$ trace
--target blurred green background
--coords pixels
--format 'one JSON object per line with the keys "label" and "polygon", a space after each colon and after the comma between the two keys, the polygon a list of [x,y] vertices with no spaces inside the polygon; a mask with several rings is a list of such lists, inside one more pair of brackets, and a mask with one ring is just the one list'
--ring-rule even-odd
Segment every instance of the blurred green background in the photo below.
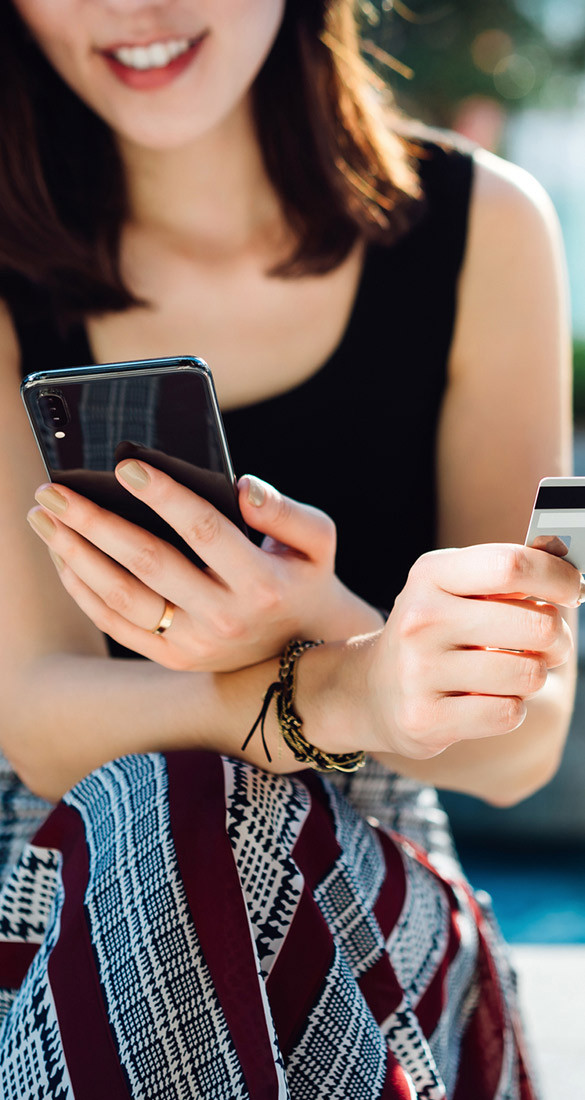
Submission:
{"label": "blurred green background", "polygon": [[532,172],[549,191],[560,217],[566,247],[572,300],[574,335],[574,397],[576,422],[585,426],[585,127],[585,3],[581,0],[407,0],[358,0],[364,50],[371,63],[389,80],[398,103],[406,112],[429,123],[456,130]]}

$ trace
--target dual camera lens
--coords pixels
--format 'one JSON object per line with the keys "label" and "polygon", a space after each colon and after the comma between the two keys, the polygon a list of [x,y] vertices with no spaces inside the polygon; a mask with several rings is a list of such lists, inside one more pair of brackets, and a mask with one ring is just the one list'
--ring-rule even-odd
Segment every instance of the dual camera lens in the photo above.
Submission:
{"label": "dual camera lens", "polygon": [[69,422],[70,418],[66,403],[62,395],[57,391],[45,391],[40,394],[38,398],[39,407],[45,423],[55,431],[61,432]]}

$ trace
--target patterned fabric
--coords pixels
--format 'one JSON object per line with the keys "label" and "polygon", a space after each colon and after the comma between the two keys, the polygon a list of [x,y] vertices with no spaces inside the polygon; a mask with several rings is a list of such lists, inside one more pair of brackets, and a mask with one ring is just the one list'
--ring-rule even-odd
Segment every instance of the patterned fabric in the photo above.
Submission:
{"label": "patterned fabric", "polygon": [[5,757],[0,752],[0,890],[6,878],[20,857],[26,843],[30,841],[53,807],[50,803],[32,794],[14,772]]}
{"label": "patterned fabric", "polygon": [[[511,982],[495,931],[463,878],[443,879],[421,849],[398,834],[367,822],[335,785],[311,772],[283,778],[211,753],[130,756],[104,766],[77,785],[54,810],[22,854],[0,897],[0,1094],[4,1100],[159,1100],[183,1097],[216,1100],[535,1100],[521,1053]],[[372,764],[370,791],[383,779]],[[368,778],[358,781],[364,802]]]}

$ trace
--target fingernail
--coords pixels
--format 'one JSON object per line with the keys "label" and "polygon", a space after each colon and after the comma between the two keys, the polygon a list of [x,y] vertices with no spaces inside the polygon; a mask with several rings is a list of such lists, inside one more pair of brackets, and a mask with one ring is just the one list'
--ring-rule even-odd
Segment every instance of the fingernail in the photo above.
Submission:
{"label": "fingernail", "polygon": [[66,498],[51,486],[36,491],[35,497],[36,500],[50,511],[58,515],[62,515],[66,511],[68,504]]}
{"label": "fingernail", "polygon": [[131,460],[118,467],[117,472],[119,477],[131,487],[137,490],[142,490],[149,484],[150,478],[145,469],[134,460]]}
{"label": "fingernail", "polygon": [[55,532],[56,527],[52,519],[39,509],[36,509],[28,513],[27,519],[32,528],[40,535],[44,538],[51,539]]}
{"label": "fingernail", "polygon": [[65,567],[65,562],[63,558],[58,554],[50,548],[49,548],[48,552],[55,566],[60,573]]}
{"label": "fingernail", "polygon": [[247,476],[248,486],[247,491],[247,495],[249,503],[256,507],[262,506],[266,498],[266,490],[264,484],[258,479],[252,476]]}
{"label": "fingernail", "polygon": [[585,602],[585,579],[581,578],[579,594],[577,603],[577,607]]}

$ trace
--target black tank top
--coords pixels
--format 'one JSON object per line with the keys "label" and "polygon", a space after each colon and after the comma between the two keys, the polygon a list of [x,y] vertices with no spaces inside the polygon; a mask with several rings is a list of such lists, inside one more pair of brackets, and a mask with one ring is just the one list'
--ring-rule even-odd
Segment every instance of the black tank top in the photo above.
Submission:
{"label": "black tank top", "polygon": [[[369,245],[351,317],[337,349],[313,376],[284,394],[224,413],[225,428],[237,475],[254,472],[293,498],[314,504],[333,516],[338,530],[337,572],[344,584],[374,605],[390,609],[414,560],[435,545],[435,441],[455,316],[457,283],[465,247],[472,169],[471,153],[425,141],[419,169],[427,201],[421,217],[405,237],[391,247]],[[84,329],[80,326],[63,339],[48,312],[30,308],[33,298],[21,291],[8,299],[21,345],[23,375],[33,371],[94,362]],[[185,351],[205,357],[205,348],[192,348]]]}

